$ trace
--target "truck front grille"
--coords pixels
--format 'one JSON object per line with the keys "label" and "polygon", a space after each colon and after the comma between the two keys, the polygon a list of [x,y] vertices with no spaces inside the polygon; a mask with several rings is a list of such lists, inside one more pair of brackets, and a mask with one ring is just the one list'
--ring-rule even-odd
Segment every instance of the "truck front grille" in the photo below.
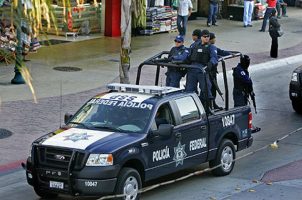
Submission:
{"label": "truck front grille", "polygon": [[44,147],[40,147],[39,146],[37,154],[38,153],[39,164],[43,166],[54,168],[64,169],[67,170],[73,154],[73,151],[71,150],[61,149]]}
{"label": "truck front grille", "polygon": [[[72,193],[72,189],[70,186],[74,184],[72,181],[72,177],[73,171],[80,170],[85,166],[85,162],[87,158],[88,154],[78,151],[80,150],[69,149],[54,147],[36,146],[34,149],[34,161],[37,172],[37,176],[40,186],[41,187],[47,189],[55,190],[61,193]],[[59,190],[50,187],[50,181],[56,181],[64,184],[64,188]]]}
{"label": "truck front grille", "polygon": [[59,169],[68,170],[70,164],[72,163],[72,168],[75,169],[81,169],[84,165],[85,154],[81,152],[75,151],[68,149],[59,148],[47,147],[38,147],[37,146],[36,153],[38,160],[39,167],[46,168]]}

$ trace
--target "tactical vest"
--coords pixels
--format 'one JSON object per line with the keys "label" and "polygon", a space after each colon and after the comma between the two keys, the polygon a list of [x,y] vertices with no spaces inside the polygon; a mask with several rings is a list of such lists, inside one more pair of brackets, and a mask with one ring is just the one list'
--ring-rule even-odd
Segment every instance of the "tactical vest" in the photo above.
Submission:
{"label": "tactical vest", "polygon": [[[175,47],[174,47],[171,49],[168,57],[170,58],[170,57],[183,54],[186,49],[187,49],[184,45],[179,48]],[[184,68],[178,68],[172,67],[168,67],[168,71],[178,71],[184,73],[186,72],[186,69]]]}
{"label": "tactical vest", "polygon": [[191,53],[190,59],[191,63],[199,63],[203,65],[207,65],[207,64],[210,60],[210,44],[204,45],[203,46],[201,42],[199,42],[192,48]]}
{"label": "tactical vest", "polygon": [[[242,71],[238,69],[238,65],[237,67],[233,68],[233,75],[234,87],[235,89],[247,92],[249,89],[249,85],[248,85],[241,80],[240,75],[240,74]],[[242,70],[248,75],[249,77],[249,72],[247,70]]]}
{"label": "tactical vest", "polygon": [[183,53],[186,49],[186,48],[184,45],[179,48],[175,47],[174,47],[171,49],[168,57],[170,57],[183,54]]}

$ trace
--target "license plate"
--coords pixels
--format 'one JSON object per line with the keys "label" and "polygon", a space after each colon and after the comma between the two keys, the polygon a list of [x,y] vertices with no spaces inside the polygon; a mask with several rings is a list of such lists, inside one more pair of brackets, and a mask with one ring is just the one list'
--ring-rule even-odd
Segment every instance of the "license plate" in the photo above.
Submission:
{"label": "license plate", "polygon": [[50,188],[60,189],[64,189],[64,183],[62,182],[50,181],[49,184]]}

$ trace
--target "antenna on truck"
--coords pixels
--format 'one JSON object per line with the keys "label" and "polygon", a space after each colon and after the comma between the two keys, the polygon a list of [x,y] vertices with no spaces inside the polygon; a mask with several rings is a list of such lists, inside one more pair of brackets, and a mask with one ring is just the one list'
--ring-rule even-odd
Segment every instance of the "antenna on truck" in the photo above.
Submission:
{"label": "antenna on truck", "polygon": [[60,82],[60,120],[59,118],[60,122],[60,128],[62,125],[62,79]]}

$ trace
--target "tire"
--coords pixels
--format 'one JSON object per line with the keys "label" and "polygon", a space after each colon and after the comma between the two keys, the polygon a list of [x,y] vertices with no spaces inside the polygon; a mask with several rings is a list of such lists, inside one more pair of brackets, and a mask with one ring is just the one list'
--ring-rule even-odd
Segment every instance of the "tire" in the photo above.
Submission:
{"label": "tire", "polygon": [[37,195],[44,199],[52,199],[57,197],[58,195],[59,194],[49,192],[49,191],[41,189],[40,187],[36,185],[35,187],[34,185],[34,190]]}
{"label": "tire", "polygon": [[231,173],[234,167],[235,163],[235,161],[234,161],[236,156],[235,153],[235,149],[234,145],[232,141],[228,139],[223,139],[220,145],[215,159],[209,162],[210,168],[220,165],[222,165],[212,170],[212,174],[216,176],[223,176],[227,175]]}
{"label": "tire", "polygon": [[139,200],[140,198],[139,190],[142,188],[142,184],[141,177],[137,170],[130,168],[126,167],[121,170],[118,178],[116,187],[115,192],[115,194],[125,194],[126,196],[118,199],[127,200]]}
{"label": "tire", "polygon": [[294,100],[292,100],[292,105],[293,109],[299,114],[302,114],[302,101]]}

